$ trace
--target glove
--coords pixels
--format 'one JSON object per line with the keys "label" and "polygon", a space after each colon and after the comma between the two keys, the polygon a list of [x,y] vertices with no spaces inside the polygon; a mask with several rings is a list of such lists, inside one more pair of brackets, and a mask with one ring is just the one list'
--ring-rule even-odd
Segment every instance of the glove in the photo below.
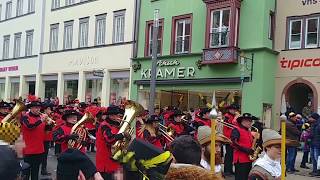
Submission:
{"label": "glove", "polygon": [[79,136],[78,134],[72,134],[66,137],[68,138],[66,139],[71,140],[76,140],[80,137]]}

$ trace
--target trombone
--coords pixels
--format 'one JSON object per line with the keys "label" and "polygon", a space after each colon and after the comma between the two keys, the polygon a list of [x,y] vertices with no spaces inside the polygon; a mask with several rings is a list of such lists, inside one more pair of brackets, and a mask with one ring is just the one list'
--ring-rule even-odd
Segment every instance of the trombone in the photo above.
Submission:
{"label": "trombone", "polygon": [[225,122],[221,120],[216,119],[217,123],[219,123],[226,127],[230,128],[231,129],[236,128],[236,126],[230,123]]}
{"label": "trombone", "polygon": [[162,136],[170,142],[172,142],[174,139],[174,133],[175,133],[174,129],[171,128],[163,125],[160,123],[159,124],[159,131]]}

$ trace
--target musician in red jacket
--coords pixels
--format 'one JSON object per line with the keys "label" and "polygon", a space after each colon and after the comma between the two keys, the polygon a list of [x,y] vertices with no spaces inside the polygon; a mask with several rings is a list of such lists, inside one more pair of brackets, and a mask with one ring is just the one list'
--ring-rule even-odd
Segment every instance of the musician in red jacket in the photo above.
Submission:
{"label": "musician in red jacket", "polygon": [[142,139],[154,145],[160,149],[163,149],[165,144],[165,140],[164,138],[161,134],[159,130],[159,126],[160,120],[158,116],[156,115],[151,115],[147,120],[145,124],[146,125],[142,127],[140,131],[142,132]]}
{"label": "musician in red jacket", "polygon": [[120,166],[120,164],[112,159],[112,157],[111,150],[112,146],[116,141],[121,140],[126,136],[128,136],[123,133],[118,134],[118,132],[120,128],[121,119],[123,112],[119,107],[115,106],[108,107],[107,112],[108,116],[106,120],[101,122],[96,134],[96,150],[97,148],[96,157],[96,165],[97,171],[101,174],[104,179],[105,180],[112,180],[113,178],[114,173],[119,170]]}
{"label": "musician in red jacket", "polygon": [[[50,146],[50,145],[53,140],[53,130],[51,129],[47,129],[49,130],[45,131],[44,148],[45,151],[44,154],[43,160],[41,164],[41,175],[50,175],[52,174],[47,171],[47,159]],[[53,104],[43,104],[43,114],[47,116],[47,118],[53,118],[52,111],[53,113]],[[53,127],[53,124],[52,125]]]}
{"label": "musician in red jacket", "polygon": [[198,128],[200,126],[207,126],[211,127],[211,123],[210,114],[211,109],[207,108],[203,108],[203,110],[202,108],[198,114],[197,114],[194,122],[194,126]]}
{"label": "musician in red jacket", "polygon": [[[71,134],[71,130],[73,126],[74,125],[75,125],[80,118],[81,117],[77,111],[73,110],[66,110],[63,115],[62,118],[65,122],[65,124],[63,125],[54,132],[53,137],[55,142],[60,142],[61,144],[61,153],[65,152],[69,147],[68,146],[68,141],[71,140],[76,140],[80,137],[76,134]],[[84,146],[80,149],[84,154],[85,152],[85,146]],[[84,142],[83,142],[84,144],[86,143]]]}
{"label": "musician in red jacket", "polygon": [[7,116],[10,111],[10,104],[6,102],[2,101],[1,103],[0,101],[0,122]]}
{"label": "musician in red jacket", "polygon": [[172,114],[173,119],[172,117],[173,121],[167,126],[173,129],[175,133],[174,132],[175,137],[182,135],[186,133],[186,124],[182,122],[182,116],[185,114],[179,110],[175,110],[173,116]]}
{"label": "musician in red jacket", "polygon": [[[64,111],[65,106],[61,105],[57,106],[53,115],[53,121],[54,119],[56,123],[55,127],[54,127],[52,132],[54,132],[60,128],[60,127],[66,123],[64,122],[66,121],[62,120],[62,116]],[[61,152],[61,143],[59,142],[54,142],[55,146],[55,155],[58,156]]]}
{"label": "musician in red jacket", "polygon": [[[233,169],[233,163],[232,165],[233,159],[233,148],[230,144],[226,144],[226,152],[224,162],[224,175],[228,176],[234,174]],[[232,104],[227,107],[228,112],[224,115],[224,122],[236,125],[237,123],[236,121],[239,115],[238,111],[237,113],[238,107],[236,104]],[[230,139],[231,138],[231,134],[232,128],[225,126],[223,128],[223,133],[226,137]]]}
{"label": "musician in red jacket", "polygon": [[232,130],[231,135],[231,139],[234,147],[235,147],[233,155],[233,162],[235,166],[235,180],[239,180],[248,179],[248,176],[250,171],[252,167],[252,162],[249,157],[249,155],[251,155],[255,152],[252,148],[253,142],[253,137],[250,129],[252,125],[252,115],[249,113],[244,113],[243,115],[238,118],[237,117],[238,126]]}
{"label": "musician in red jacket", "polygon": [[136,117],[136,138],[142,138],[141,134],[143,133],[139,133],[139,132],[142,127],[143,126],[145,125],[145,121],[147,120],[149,113],[148,109],[147,111],[146,109],[142,114]]}
{"label": "musician in red jacket", "polygon": [[31,174],[31,180],[38,180],[39,168],[42,161],[44,150],[44,142],[46,125],[44,121],[46,120],[40,116],[41,102],[38,102],[35,97],[34,100],[26,106],[31,110],[25,114],[25,115],[21,117],[23,138],[25,142],[25,147],[23,150],[24,157],[24,161],[30,164],[30,169],[27,173],[26,175],[26,179],[30,179],[29,178]]}

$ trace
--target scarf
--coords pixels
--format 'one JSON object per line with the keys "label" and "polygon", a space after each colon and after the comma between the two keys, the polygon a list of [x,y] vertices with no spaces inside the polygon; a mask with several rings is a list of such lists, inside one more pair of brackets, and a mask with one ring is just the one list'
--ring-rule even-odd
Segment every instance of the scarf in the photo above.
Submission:
{"label": "scarf", "polygon": [[259,166],[263,168],[267,171],[274,177],[280,177],[281,175],[281,166],[280,161],[276,161],[271,159],[267,154],[263,154],[265,155],[261,157],[254,163],[254,166]]}

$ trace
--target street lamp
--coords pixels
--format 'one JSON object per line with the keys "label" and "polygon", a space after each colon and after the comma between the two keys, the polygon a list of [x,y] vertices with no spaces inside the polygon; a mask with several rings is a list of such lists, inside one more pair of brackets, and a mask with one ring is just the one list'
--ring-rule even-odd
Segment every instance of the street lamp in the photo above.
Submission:
{"label": "street lamp", "polygon": [[153,30],[152,43],[152,63],[151,72],[150,87],[150,91],[149,106],[148,110],[149,108],[150,115],[153,115],[154,113],[154,109],[156,93],[156,75],[157,63],[158,45],[158,39],[159,21],[159,9],[155,9],[154,12]]}

